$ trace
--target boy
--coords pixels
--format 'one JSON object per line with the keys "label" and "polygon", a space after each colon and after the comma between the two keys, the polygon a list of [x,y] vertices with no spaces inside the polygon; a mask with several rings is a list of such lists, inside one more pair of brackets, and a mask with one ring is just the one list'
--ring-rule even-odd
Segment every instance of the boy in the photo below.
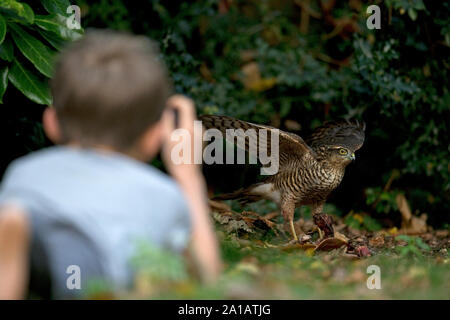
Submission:
{"label": "boy", "polygon": [[[192,101],[182,96],[169,97],[170,87],[166,72],[149,40],[143,37],[105,31],[92,31],[66,48],[59,57],[51,83],[53,106],[46,109],[43,116],[43,126],[47,135],[57,146],[42,150],[14,161],[7,170],[0,189],[0,299],[18,299],[26,296],[30,273],[32,279],[49,277],[52,298],[67,298],[79,296],[87,281],[102,278],[116,290],[129,288],[134,278],[128,259],[134,254],[135,242],[144,240],[157,246],[178,252],[184,251],[190,238],[193,255],[204,281],[211,282],[218,276],[221,266],[217,243],[208,213],[205,184],[199,167],[193,164],[174,165],[169,156],[174,143],[169,139],[175,125],[173,108],[178,111],[178,126],[193,132],[195,110]],[[161,148],[166,168],[178,184],[154,168],[143,163],[154,157]],[[79,268],[81,279],[81,290],[67,285],[68,273]]]}

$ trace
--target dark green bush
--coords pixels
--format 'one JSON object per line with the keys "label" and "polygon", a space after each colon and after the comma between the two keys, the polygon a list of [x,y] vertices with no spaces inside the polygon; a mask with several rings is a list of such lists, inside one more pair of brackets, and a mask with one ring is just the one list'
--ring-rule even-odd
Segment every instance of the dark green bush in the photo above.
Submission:
{"label": "dark green bush", "polygon": [[37,8],[38,12],[46,10],[46,14],[37,14],[27,3],[13,0],[0,0],[0,57],[1,61],[0,70],[0,104],[7,87],[9,81],[28,98],[36,103],[46,105],[51,104],[51,98],[48,86],[48,78],[52,77],[54,50],[49,47],[50,45],[59,51],[66,41],[71,41],[81,36],[82,30],[68,28],[66,22],[68,15],[66,11],[70,4],[69,0],[41,1],[41,7]]}
{"label": "dark green bush", "polygon": [[[330,202],[335,203],[344,214],[352,209],[370,212],[375,219],[382,215],[366,201],[365,189],[371,197],[376,190],[382,190],[394,171],[401,173],[392,182],[392,190],[401,190],[407,197],[414,211],[429,213],[431,223],[438,225],[448,222],[450,193],[448,124],[450,100],[449,86],[450,46],[450,4],[444,1],[400,0],[372,1],[381,7],[382,19],[381,30],[368,30],[366,24],[368,4],[358,0],[344,1],[225,1],[202,0],[180,3],[157,1],[140,1],[138,6],[125,1],[84,1],[76,1],[82,7],[82,27],[105,27],[145,34],[157,41],[170,71],[176,90],[194,98],[200,113],[226,114],[257,122],[267,123],[305,135],[325,120],[346,117],[363,118],[367,124],[367,136],[365,144],[357,155],[357,163],[350,167],[342,184],[333,194]],[[389,214],[399,215],[393,206]],[[225,187],[223,177],[218,187]]]}

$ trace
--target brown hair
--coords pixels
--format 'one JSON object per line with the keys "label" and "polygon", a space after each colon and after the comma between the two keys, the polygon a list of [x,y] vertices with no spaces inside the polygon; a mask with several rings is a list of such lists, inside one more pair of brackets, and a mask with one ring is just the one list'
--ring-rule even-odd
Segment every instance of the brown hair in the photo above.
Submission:
{"label": "brown hair", "polygon": [[70,44],[60,55],[55,66],[55,72],[50,84],[53,97],[53,104],[60,123],[63,142],[75,141],[83,145],[102,144],[116,148],[122,151],[131,148],[146,129],[159,120],[171,89],[165,67],[159,59],[155,46],[148,38],[110,31],[89,31],[83,38]]}

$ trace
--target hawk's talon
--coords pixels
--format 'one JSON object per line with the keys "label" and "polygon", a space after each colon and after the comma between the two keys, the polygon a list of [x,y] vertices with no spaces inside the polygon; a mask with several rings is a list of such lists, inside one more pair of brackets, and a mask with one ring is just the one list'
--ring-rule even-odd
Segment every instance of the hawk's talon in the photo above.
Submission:
{"label": "hawk's talon", "polygon": [[323,239],[324,235],[324,234],[320,228],[318,227],[317,226],[317,230],[319,234],[319,240]]}

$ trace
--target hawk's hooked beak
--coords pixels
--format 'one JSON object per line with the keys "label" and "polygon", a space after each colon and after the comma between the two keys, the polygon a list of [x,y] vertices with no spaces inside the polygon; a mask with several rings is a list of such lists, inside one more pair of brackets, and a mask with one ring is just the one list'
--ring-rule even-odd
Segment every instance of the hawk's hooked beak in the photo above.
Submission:
{"label": "hawk's hooked beak", "polygon": [[355,153],[353,153],[350,155],[350,159],[353,161],[355,161],[356,157],[355,158]]}

